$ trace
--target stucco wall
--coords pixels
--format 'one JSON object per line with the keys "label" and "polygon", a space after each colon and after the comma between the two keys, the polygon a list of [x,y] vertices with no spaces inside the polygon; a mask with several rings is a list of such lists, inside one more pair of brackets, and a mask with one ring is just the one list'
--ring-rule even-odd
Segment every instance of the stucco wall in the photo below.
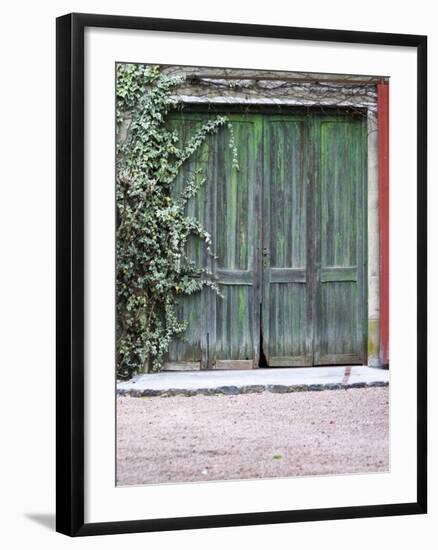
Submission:
{"label": "stucco wall", "polygon": [[379,324],[380,312],[379,308],[380,300],[380,284],[379,273],[380,269],[379,260],[379,201],[378,178],[378,147],[377,114],[374,110],[368,110],[368,173],[367,177],[368,207],[368,364],[371,366],[379,366]]}

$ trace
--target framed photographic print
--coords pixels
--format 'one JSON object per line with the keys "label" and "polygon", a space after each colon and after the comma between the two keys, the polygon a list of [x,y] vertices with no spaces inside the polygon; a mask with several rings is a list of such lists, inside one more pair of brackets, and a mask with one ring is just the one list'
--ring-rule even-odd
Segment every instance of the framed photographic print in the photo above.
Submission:
{"label": "framed photographic print", "polygon": [[426,513],[427,498],[426,407],[426,279],[427,41],[425,36],[71,13],[57,19],[57,531],[74,536]]}

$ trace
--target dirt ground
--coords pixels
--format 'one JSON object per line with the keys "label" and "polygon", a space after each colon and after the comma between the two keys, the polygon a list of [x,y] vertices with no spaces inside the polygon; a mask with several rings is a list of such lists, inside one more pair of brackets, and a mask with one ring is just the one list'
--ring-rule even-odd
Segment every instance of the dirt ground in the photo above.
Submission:
{"label": "dirt ground", "polygon": [[118,485],[300,476],[305,475],[338,474],[387,471],[389,463],[389,395],[386,387],[282,394],[269,393],[228,396],[160,397],[139,398],[120,396],[117,400],[117,481]]}

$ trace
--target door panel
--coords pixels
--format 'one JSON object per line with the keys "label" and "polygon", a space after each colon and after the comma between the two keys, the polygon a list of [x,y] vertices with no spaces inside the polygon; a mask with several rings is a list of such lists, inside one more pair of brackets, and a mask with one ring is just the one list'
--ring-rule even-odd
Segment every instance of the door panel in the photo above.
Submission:
{"label": "door panel", "polygon": [[306,201],[306,176],[308,159],[306,153],[307,130],[305,117],[277,115],[265,118],[264,131],[264,175],[263,220],[264,240],[263,245],[263,301],[262,306],[263,324],[262,328],[263,350],[269,366],[283,366],[306,365],[311,363],[308,336],[308,300],[306,240],[307,228]]}
{"label": "door panel", "polygon": [[365,159],[366,155],[364,146],[365,138],[363,121],[339,117],[334,119],[320,118],[316,123],[320,139],[315,141],[318,145],[319,180],[316,194],[318,198],[316,231],[321,235],[318,240],[319,248],[316,252],[317,267],[316,310],[316,332],[314,346],[314,364],[365,363],[365,275],[364,271],[365,263],[366,209],[364,197]]}
{"label": "door panel", "polygon": [[212,295],[212,307],[216,310],[215,317],[216,330],[211,330],[210,349],[211,364],[220,367],[223,361],[233,360],[235,368],[239,366],[238,361],[252,361],[257,367],[259,352],[259,257],[257,248],[260,231],[259,216],[255,213],[258,207],[257,198],[261,183],[261,155],[262,121],[260,116],[253,116],[230,115],[237,149],[238,170],[233,167],[232,151],[229,146],[230,140],[229,130],[225,129],[218,132],[216,174],[214,188],[216,211],[216,232],[214,240],[218,257],[215,263],[215,273],[223,298]]}
{"label": "door panel", "polygon": [[[205,326],[209,299],[206,289],[180,299],[177,308],[178,319],[188,322],[183,338],[174,338],[170,344],[166,360],[167,366],[185,366],[189,365],[200,367],[205,360],[205,349],[206,335]],[[214,164],[216,145],[214,139],[211,135],[203,144],[201,148],[182,166],[175,180],[172,185],[171,192],[174,198],[180,196],[188,179],[197,169],[201,168],[206,176],[214,173]],[[180,147],[185,146],[201,127],[206,118],[203,114],[190,115],[176,114],[169,118],[169,127],[178,133]],[[207,230],[211,232],[212,228],[210,216],[210,191],[208,186],[204,184],[199,190],[197,194],[188,201],[186,208],[186,214],[200,221]],[[185,251],[185,256],[199,267],[206,268],[211,267],[211,260],[206,252],[204,243],[198,237],[190,236]]]}
{"label": "door panel", "polygon": [[[184,165],[175,183],[174,192],[179,193],[189,174],[198,168],[202,168],[206,181],[196,197],[188,204],[187,213],[201,221],[206,229],[211,233],[216,260],[206,253],[205,245],[197,238],[190,239],[187,249],[188,257],[213,273],[220,290],[220,296],[207,287],[193,296],[182,298],[178,309],[182,319],[189,320],[189,326],[183,338],[175,338],[171,345],[167,359],[168,367],[187,362],[198,362],[201,368],[223,368],[226,361],[226,366],[247,368],[258,364],[260,323],[259,318],[259,256],[256,244],[259,240],[259,218],[256,214],[258,191],[261,185],[262,158],[261,153],[261,116],[229,115],[237,148],[239,170],[233,167],[232,151],[229,146],[231,136],[228,128],[221,128],[218,133],[211,136],[196,155]],[[170,124],[177,131],[184,144],[204,122],[211,119],[213,114],[173,114]]]}

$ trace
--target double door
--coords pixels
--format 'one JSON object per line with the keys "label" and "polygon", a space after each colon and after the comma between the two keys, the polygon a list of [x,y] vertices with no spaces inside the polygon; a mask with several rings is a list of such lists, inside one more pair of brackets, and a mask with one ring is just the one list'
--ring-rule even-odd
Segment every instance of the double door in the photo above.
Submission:
{"label": "double door", "polygon": [[[200,220],[211,235],[216,258],[208,255],[202,242],[193,237],[187,245],[187,256],[212,274],[220,287],[220,296],[209,288],[179,301],[179,316],[188,322],[185,337],[172,342],[166,363],[194,368],[251,368],[261,366],[300,366],[366,363],[366,126],[363,119],[352,115],[309,114],[228,114],[232,124],[239,168],[234,168],[229,129],[223,128],[208,138],[201,150],[183,167],[172,192],[178,195],[190,173],[200,168],[207,181],[187,208],[187,214]],[[170,124],[178,131],[181,142],[186,143],[203,122],[215,115],[200,113],[180,113],[172,116]]]}

